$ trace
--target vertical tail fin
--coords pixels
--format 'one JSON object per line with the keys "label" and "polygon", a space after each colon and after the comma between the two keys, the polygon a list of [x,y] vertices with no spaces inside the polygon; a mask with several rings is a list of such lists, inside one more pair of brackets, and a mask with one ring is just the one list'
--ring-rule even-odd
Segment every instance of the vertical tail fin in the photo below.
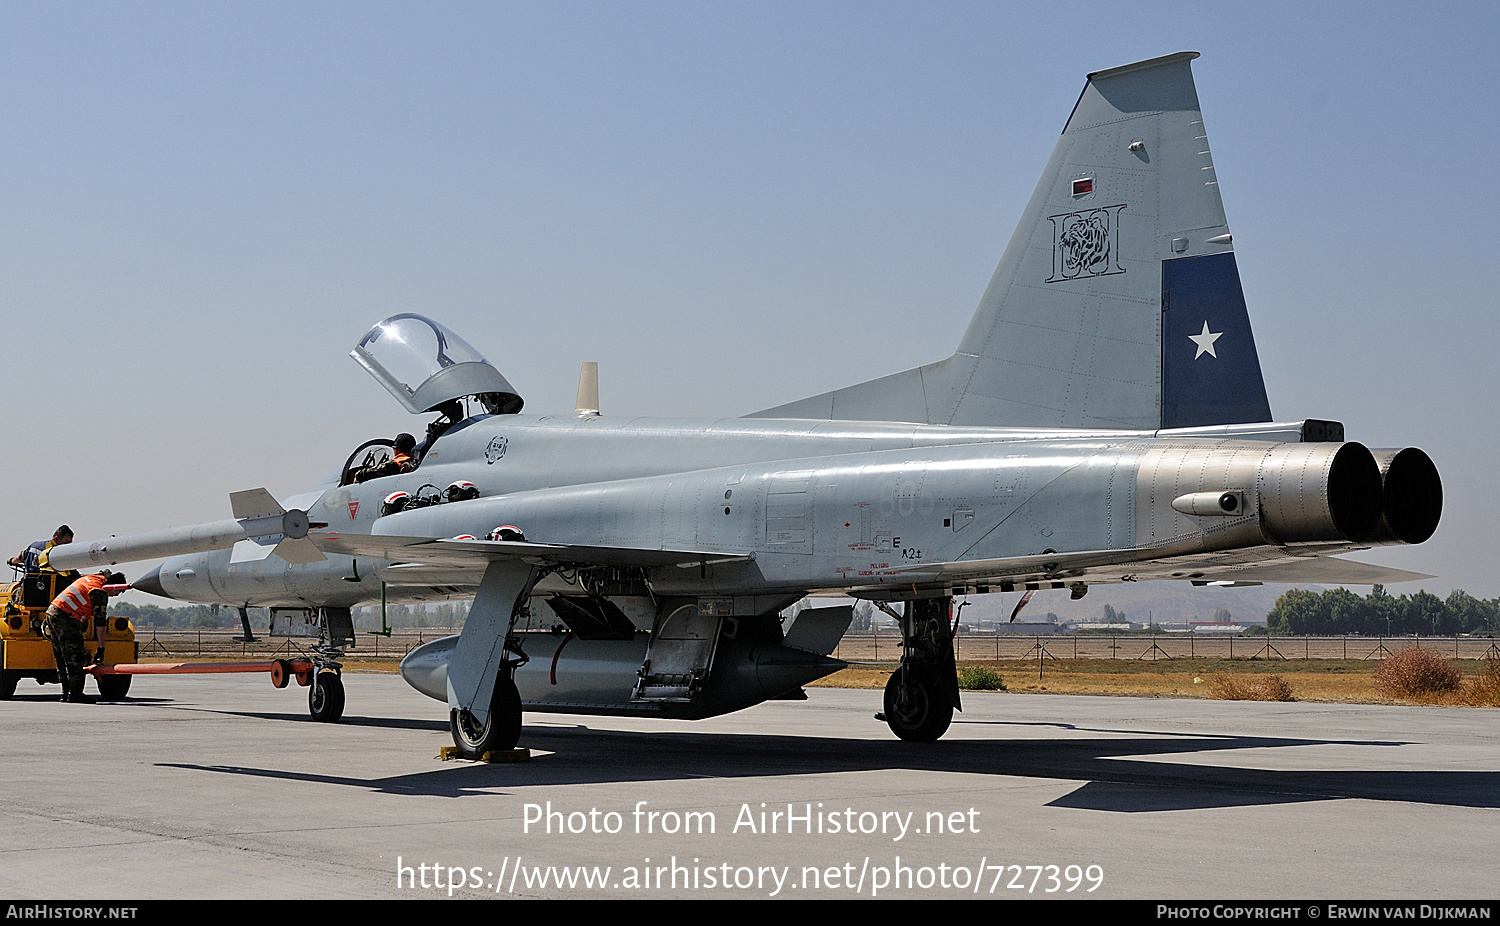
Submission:
{"label": "vertical tail fin", "polygon": [[752,416],[861,420],[894,420],[965,425],[1156,428],[1267,421],[1270,412],[1189,63],[1198,53],[1184,52],[1091,74],[956,352],[946,360],[756,413]]}

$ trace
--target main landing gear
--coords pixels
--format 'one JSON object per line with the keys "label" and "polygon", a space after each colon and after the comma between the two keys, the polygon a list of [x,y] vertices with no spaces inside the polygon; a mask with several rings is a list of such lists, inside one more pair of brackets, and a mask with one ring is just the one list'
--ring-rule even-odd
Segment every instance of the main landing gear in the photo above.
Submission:
{"label": "main landing gear", "polygon": [[905,666],[897,669],[887,682],[884,693],[884,713],[887,724],[900,739],[917,742],[933,742],[940,738],[950,725],[954,710],[953,704],[940,684],[921,670]]}
{"label": "main landing gear", "polygon": [[950,727],[954,710],[961,710],[950,617],[951,597],[907,601],[904,615],[899,617],[903,640],[902,662],[888,681],[884,694],[884,718],[891,729],[901,740],[915,742],[934,742]]}
{"label": "main landing gear", "polygon": [[[526,564],[502,561],[490,564],[447,667],[450,696],[450,731],[458,757],[478,761],[488,753],[503,753],[515,749],[522,731],[522,702],[515,680],[515,671],[529,660],[515,631],[518,619],[528,611],[531,590],[546,572]],[[497,638],[503,641],[498,668],[476,670],[475,659],[465,659],[466,646],[489,655]],[[486,717],[481,721],[470,708],[482,704],[485,671],[495,671]]]}
{"label": "main landing gear", "polygon": [[522,724],[522,704],[516,684],[507,672],[502,672],[496,680],[487,718],[482,724],[466,709],[450,709],[450,731],[460,758],[478,761],[485,753],[505,751],[515,748],[520,737]]}

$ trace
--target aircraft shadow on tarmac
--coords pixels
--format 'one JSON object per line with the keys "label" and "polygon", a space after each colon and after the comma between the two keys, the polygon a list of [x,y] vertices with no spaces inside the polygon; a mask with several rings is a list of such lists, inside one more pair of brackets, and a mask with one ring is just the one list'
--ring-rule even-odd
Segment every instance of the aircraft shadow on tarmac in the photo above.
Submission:
{"label": "aircraft shadow on tarmac", "polygon": [[[1392,741],[1327,740],[1245,736],[1189,736],[1137,730],[1138,736],[1077,737],[1077,729],[1053,739],[1003,738],[912,744],[888,740],[682,732],[658,733],[600,730],[579,726],[526,726],[522,741],[529,748],[552,753],[524,763],[487,765],[466,763],[415,774],[376,779],[320,775],[260,768],[163,763],[166,767],[358,787],[382,793],[455,797],[492,795],[507,787],[765,777],[860,771],[915,771],[1009,776],[1082,782],[1080,787],[1047,806],[1120,812],[1150,812],[1280,804],[1337,799],[1383,800],[1467,807],[1500,807],[1500,772],[1420,770],[1295,770],[1229,767],[1190,762],[1193,753],[1217,752],[1208,762],[1223,762],[1223,751],[1329,745],[1374,747],[1403,745]],[[1017,724],[1023,727],[1062,727],[1067,724]]]}
{"label": "aircraft shadow on tarmac", "polygon": [[[447,734],[449,730],[447,721],[426,719],[379,717],[367,717],[344,715],[337,723],[342,727],[355,727],[398,730],[420,730],[437,731]],[[217,709],[204,709],[211,713],[240,717],[285,721],[304,726],[310,722],[306,712],[285,712],[228,711]]]}
{"label": "aircraft shadow on tarmac", "polygon": [[[127,704],[135,706],[144,705],[176,705],[173,699],[162,697],[153,698],[132,696],[128,700],[112,701],[100,699],[92,692],[85,692],[88,696],[97,700],[98,706],[106,708]],[[33,694],[14,694],[10,700],[17,703],[55,703],[60,701],[60,688],[53,687],[50,691],[43,689]]]}

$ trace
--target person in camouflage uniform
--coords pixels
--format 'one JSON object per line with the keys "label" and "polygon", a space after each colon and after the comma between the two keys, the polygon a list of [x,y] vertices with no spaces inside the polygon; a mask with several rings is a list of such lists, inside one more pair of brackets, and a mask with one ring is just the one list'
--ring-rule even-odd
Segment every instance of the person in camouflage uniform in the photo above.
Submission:
{"label": "person in camouflage uniform", "polygon": [[52,641],[59,682],[64,686],[61,700],[67,702],[86,703],[92,700],[83,694],[85,676],[84,668],[90,660],[83,640],[82,629],[84,621],[93,619],[98,641],[96,659],[102,657],[105,635],[107,604],[110,593],[104,590],[105,585],[124,586],[124,574],[104,572],[81,577],[55,598],[47,610],[44,622],[45,635]]}

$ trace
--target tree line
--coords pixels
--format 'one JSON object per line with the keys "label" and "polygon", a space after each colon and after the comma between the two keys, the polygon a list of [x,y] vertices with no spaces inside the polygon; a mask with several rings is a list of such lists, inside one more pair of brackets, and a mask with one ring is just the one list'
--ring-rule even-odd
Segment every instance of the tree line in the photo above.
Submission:
{"label": "tree line", "polygon": [[[162,629],[192,629],[213,630],[239,626],[236,609],[230,608],[218,608],[208,605],[190,605],[179,607],[163,607],[152,604],[139,605],[126,601],[111,601],[106,608],[109,617],[124,617],[130,620],[137,630]],[[258,629],[266,624],[265,609],[251,609],[251,620]]]}
{"label": "tree line", "polygon": [[1358,634],[1370,636],[1425,635],[1445,636],[1490,633],[1500,630],[1500,599],[1479,599],[1462,590],[1454,590],[1445,599],[1424,591],[1398,596],[1389,595],[1381,585],[1375,585],[1367,596],[1360,596],[1342,587],[1318,592],[1301,589],[1288,591],[1278,598],[1267,616],[1267,628],[1270,633],[1296,635],[1329,635]]}

